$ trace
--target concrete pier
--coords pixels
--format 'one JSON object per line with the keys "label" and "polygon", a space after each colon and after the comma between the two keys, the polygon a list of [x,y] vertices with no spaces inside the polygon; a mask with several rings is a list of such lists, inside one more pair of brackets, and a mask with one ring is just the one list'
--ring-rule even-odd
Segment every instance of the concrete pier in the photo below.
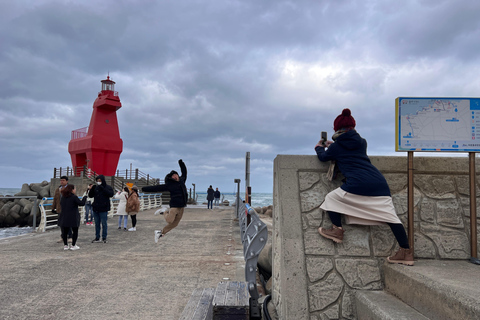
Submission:
{"label": "concrete pier", "polygon": [[127,232],[118,229],[118,217],[108,219],[108,243],[90,243],[95,236],[94,226],[80,226],[77,244],[82,249],[75,251],[63,251],[63,243],[56,243],[60,236],[60,230],[56,229],[41,233],[35,233],[0,240],[0,319],[178,319],[195,288],[215,288],[219,282],[227,278],[232,281],[245,281],[243,251],[240,239],[238,223],[234,221],[234,207],[223,207],[219,209],[187,208],[178,227],[160,239],[158,244],[154,244],[154,230],[162,228],[166,223],[162,215],[154,215],[154,209],[137,214],[137,232]]}

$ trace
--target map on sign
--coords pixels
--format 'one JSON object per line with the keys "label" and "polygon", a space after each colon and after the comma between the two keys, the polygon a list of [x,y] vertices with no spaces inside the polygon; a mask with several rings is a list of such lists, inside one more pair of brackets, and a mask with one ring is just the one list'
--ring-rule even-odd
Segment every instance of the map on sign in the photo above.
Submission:
{"label": "map on sign", "polygon": [[448,152],[452,151],[469,152],[480,152],[480,98],[416,98],[398,97],[396,101],[396,151],[433,151]]}

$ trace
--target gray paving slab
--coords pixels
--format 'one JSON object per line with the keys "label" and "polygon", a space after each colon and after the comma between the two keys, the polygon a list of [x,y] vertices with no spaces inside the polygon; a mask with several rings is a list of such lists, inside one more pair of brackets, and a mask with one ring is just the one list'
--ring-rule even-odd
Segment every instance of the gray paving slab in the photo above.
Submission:
{"label": "gray paving slab", "polygon": [[178,319],[195,288],[214,288],[225,278],[235,281],[244,281],[244,262],[238,224],[233,221],[235,211],[231,206],[220,209],[210,210],[203,208],[186,208],[184,216],[178,227],[159,240],[158,244],[154,244],[154,230],[165,226],[163,215],[154,215],[154,210],[138,213],[137,232],[126,232],[118,229],[117,217],[109,219],[108,243],[90,243],[94,236],[94,226],[80,226],[78,244],[82,248],[77,251],[64,251],[62,243],[56,243],[60,236],[59,228],[42,233],[36,233],[0,240],[0,319]]}

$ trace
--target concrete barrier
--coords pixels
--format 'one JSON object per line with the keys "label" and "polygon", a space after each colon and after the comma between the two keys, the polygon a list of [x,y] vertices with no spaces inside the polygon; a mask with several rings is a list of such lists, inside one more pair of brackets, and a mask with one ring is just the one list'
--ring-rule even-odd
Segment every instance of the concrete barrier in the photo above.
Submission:
{"label": "concrete barrier", "polygon": [[[396,241],[388,226],[345,226],[344,243],[335,245],[318,234],[317,227],[331,225],[328,217],[319,207],[327,193],[341,185],[341,176],[330,182],[325,177],[329,164],[319,162],[316,156],[278,155],[274,162],[274,183],[273,279],[272,298],[281,319],[304,319],[337,318],[354,319],[356,315],[354,299],[354,290],[382,290],[383,286],[381,268],[386,257],[397,249]],[[414,159],[415,209],[414,227],[415,235],[415,259],[468,259],[470,255],[470,224],[468,159],[463,158],[418,157]],[[371,161],[384,175],[390,186],[395,207],[402,222],[407,226],[407,157],[380,157],[370,157]]]}

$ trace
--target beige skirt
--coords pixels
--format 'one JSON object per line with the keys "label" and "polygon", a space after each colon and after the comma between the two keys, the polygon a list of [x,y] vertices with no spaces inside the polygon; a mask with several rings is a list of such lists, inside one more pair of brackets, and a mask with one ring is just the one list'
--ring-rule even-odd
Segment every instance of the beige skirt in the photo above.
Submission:
{"label": "beige skirt", "polygon": [[401,222],[396,213],[391,196],[362,196],[349,193],[340,188],[338,188],[327,194],[320,208],[326,211],[334,211],[345,215],[347,225],[348,224],[373,225],[382,225],[386,223],[401,223]]}

